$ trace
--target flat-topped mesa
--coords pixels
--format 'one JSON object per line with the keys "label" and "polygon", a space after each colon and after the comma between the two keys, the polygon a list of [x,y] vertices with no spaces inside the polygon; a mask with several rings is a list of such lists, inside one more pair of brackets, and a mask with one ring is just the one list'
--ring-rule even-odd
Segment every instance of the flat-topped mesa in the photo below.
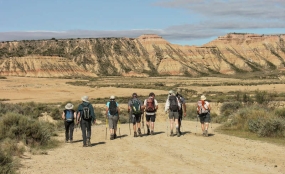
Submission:
{"label": "flat-topped mesa", "polygon": [[141,42],[148,43],[163,44],[169,44],[169,42],[162,38],[162,37],[155,34],[145,34],[140,36],[139,35],[138,40]]}

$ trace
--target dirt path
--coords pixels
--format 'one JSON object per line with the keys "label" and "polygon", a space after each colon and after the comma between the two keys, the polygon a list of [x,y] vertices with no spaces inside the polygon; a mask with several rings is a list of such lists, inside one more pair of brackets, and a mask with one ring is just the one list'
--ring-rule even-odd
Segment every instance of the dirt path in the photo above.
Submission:
{"label": "dirt path", "polygon": [[[166,130],[166,122],[157,122],[155,125],[156,134],[152,136],[146,136],[135,138],[130,134],[128,124],[120,125],[121,138],[110,141],[109,139],[105,140],[105,125],[97,125],[92,127],[92,147],[82,147],[81,130],[74,131],[74,143],[65,143],[59,148],[49,151],[47,155],[37,155],[31,156],[31,159],[22,159],[23,166],[20,170],[20,174],[29,174],[33,173],[37,174],[66,173],[72,174],[87,173],[167,173],[209,173],[213,174],[228,173],[262,173],[270,174],[285,173],[285,160],[284,155],[285,147],[225,135],[214,132],[214,128],[218,126],[213,124],[213,128],[209,130],[211,136],[207,137],[202,136],[198,124],[196,136],[196,122],[184,121],[183,126],[184,136],[178,137],[167,137]],[[63,141],[65,136],[61,133],[59,138]]]}

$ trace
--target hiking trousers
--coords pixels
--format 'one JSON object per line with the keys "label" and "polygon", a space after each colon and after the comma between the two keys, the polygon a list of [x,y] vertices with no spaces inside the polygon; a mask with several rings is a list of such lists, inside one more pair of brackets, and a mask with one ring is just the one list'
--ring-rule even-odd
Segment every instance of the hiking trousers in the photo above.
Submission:
{"label": "hiking trousers", "polygon": [[65,133],[66,141],[71,140],[73,140],[74,124],[74,121],[70,122],[65,121],[64,125],[65,123]]}
{"label": "hiking trousers", "polygon": [[83,145],[86,145],[87,141],[88,138],[90,141],[91,137],[91,118],[90,120],[86,120],[82,119],[80,123],[81,125],[82,135],[83,141]]}

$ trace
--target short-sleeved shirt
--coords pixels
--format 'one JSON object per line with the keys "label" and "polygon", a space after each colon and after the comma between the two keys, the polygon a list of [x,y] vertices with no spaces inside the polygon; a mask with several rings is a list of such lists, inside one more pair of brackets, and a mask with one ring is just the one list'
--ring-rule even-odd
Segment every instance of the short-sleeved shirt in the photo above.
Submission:
{"label": "short-sleeved shirt", "polygon": [[[106,105],[107,107],[108,108],[109,108],[110,102],[109,100]],[[108,109],[108,116],[110,116],[110,113]],[[117,107],[119,107],[119,104],[116,102]],[[114,115],[117,116],[118,116],[118,112]]]}
{"label": "short-sleeved shirt", "polygon": [[[143,105],[142,101],[137,98],[132,98],[130,101],[129,99],[128,106],[132,107],[132,105],[134,101],[134,100],[138,100],[140,104],[140,106],[144,106]],[[130,114],[132,114],[132,110],[131,108]]]}
{"label": "short-sleeved shirt", "polygon": [[[154,115],[157,113],[155,112],[147,112],[146,110],[146,114],[149,115]],[[154,99],[154,103],[155,107],[158,106],[158,103],[156,99]],[[148,105],[147,104],[147,99],[145,99],[144,102],[144,106]],[[148,97],[151,98],[153,97]]]}
{"label": "short-sleeved shirt", "polygon": [[78,107],[78,108],[77,112],[80,112],[80,116],[84,115],[83,114],[83,107],[89,106],[88,107],[90,111],[91,119],[92,121],[96,120],[96,118],[95,114],[94,109],[91,103],[85,102],[81,103]]}

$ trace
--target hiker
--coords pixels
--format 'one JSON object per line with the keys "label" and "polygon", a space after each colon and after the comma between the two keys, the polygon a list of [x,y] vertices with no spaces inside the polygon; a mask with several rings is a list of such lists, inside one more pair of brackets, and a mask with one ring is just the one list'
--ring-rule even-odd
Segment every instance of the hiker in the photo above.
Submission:
{"label": "hiker", "polygon": [[117,133],[116,135],[117,130],[117,126],[119,118],[119,111],[120,111],[118,107],[119,106],[117,102],[115,100],[115,96],[111,95],[113,96],[110,96],[110,101],[107,102],[106,107],[106,118],[108,118],[109,127],[110,131],[110,140],[113,140],[117,138]]}
{"label": "hiker", "polygon": [[203,131],[203,136],[208,136],[208,129],[210,121],[210,111],[211,109],[210,104],[207,100],[206,102],[206,98],[203,94],[200,98],[200,99],[197,103],[197,113],[199,117],[201,125],[202,133]]}
{"label": "hiker", "polygon": [[174,122],[175,124],[176,130],[176,134],[179,138],[181,134],[180,133],[178,130],[178,125],[179,111],[181,108],[180,102],[179,101],[174,92],[175,91],[171,91],[173,90],[169,91],[169,95],[167,101],[166,99],[165,108],[165,112],[169,114],[170,128],[171,129],[170,136],[174,136],[173,132]]}
{"label": "hiker", "polygon": [[156,99],[155,100],[155,95],[152,91],[149,95],[149,98],[144,100],[144,105],[146,117],[147,133],[147,135],[154,135],[154,124],[156,116],[156,111],[158,108],[158,103]]}
{"label": "hiker", "polygon": [[141,129],[141,123],[140,125],[141,119],[141,115],[144,113],[142,112],[144,108],[142,101],[138,99],[137,93],[133,93],[132,95],[132,99],[129,100],[128,105],[128,113],[130,113],[130,119],[133,125],[134,135],[134,137],[138,137],[139,134],[140,138],[142,136]]}
{"label": "hiker", "polygon": [[71,144],[73,141],[74,122],[74,118],[76,118],[76,113],[73,109],[74,105],[71,103],[67,103],[65,107],[65,109],[62,114],[62,119],[64,120],[65,130],[65,141],[67,144],[69,140]]}
{"label": "hiker", "polygon": [[92,122],[94,125],[96,122],[96,117],[94,111],[94,109],[92,105],[88,100],[89,97],[88,96],[84,96],[80,99],[82,99],[82,103],[78,106],[77,115],[77,124],[80,123],[81,128],[82,132],[83,142],[83,147],[87,147],[90,146],[91,148],[91,140],[90,142],[91,136],[91,126]]}
{"label": "hiker", "polygon": [[185,100],[182,95],[177,92],[176,96],[178,99],[180,103],[180,109],[178,113],[179,113],[178,124],[178,130],[180,133],[181,134],[182,134],[181,129],[182,116],[186,117],[186,104]]}

